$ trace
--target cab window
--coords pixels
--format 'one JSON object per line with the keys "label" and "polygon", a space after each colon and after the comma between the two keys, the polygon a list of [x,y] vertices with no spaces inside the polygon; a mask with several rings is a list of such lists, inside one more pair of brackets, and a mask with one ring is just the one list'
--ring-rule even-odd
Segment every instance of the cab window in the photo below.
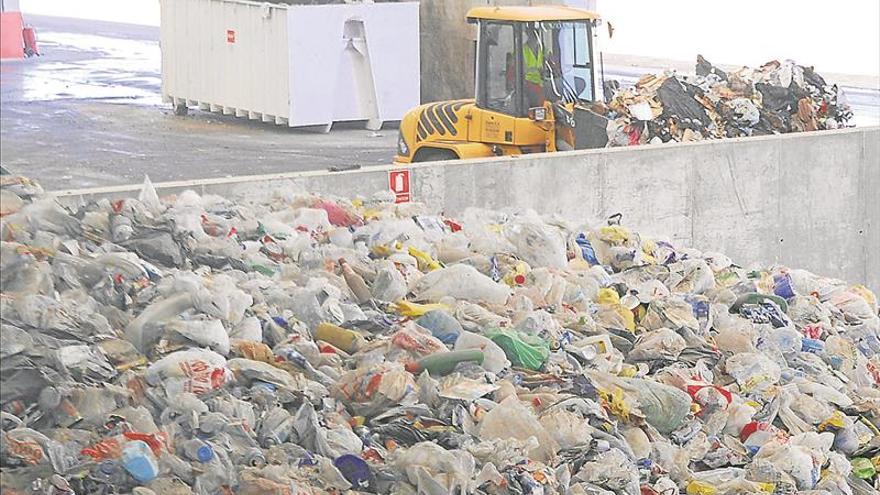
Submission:
{"label": "cab window", "polygon": [[585,22],[569,22],[560,24],[559,31],[560,61],[562,75],[568,88],[572,91],[577,99],[583,101],[592,101],[594,83],[592,79],[591,40],[590,25]]}
{"label": "cab window", "polygon": [[483,23],[480,32],[482,52],[478,54],[479,59],[477,75],[478,81],[477,102],[480,107],[511,115],[519,115],[521,91],[520,86],[521,82],[517,76],[520,62],[516,49],[517,41],[516,31],[513,24],[505,23]]}

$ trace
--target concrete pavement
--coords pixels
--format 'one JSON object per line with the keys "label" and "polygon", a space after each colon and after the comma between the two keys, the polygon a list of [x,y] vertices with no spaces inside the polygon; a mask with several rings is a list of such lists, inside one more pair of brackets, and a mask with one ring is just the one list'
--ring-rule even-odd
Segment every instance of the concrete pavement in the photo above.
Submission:
{"label": "concrete pavement", "polygon": [[232,176],[245,174],[291,172],[389,163],[394,153],[397,134],[395,127],[372,133],[356,123],[338,125],[327,135],[195,111],[186,117],[176,117],[160,98],[158,28],[94,21],[28,16],[28,22],[37,27],[43,57],[0,64],[0,134],[3,165],[8,169],[31,176],[50,189],[135,183],[142,181],[145,174],[158,181]]}

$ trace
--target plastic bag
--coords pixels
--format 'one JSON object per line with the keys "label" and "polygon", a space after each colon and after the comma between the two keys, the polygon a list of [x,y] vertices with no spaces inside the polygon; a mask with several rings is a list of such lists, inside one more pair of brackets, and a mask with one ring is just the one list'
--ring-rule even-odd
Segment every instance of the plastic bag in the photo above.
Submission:
{"label": "plastic bag", "polygon": [[638,469],[624,453],[617,449],[611,449],[590,462],[585,463],[574,476],[573,480],[586,481],[604,487],[616,493],[624,493],[633,494],[640,493]]}
{"label": "plastic bag", "polygon": [[648,380],[632,379],[622,379],[628,387],[628,391],[634,392],[638,402],[639,409],[644,415],[647,422],[663,433],[668,433],[680,427],[685,418],[690,411],[691,399],[687,393],[670,386]]}
{"label": "plastic bag", "polygon": [[229,336],[241,340],[246,340],[260,342],[263,340],[262,331],[262,327],[259,319],[255,316],[250,316],[242,319],[233,329]]}
{"label": "plastic bag", "polygon": [[445,297],[449,297],[469,301],[503,305],[511,294],[510,288],[502,284],[498,284],[469,265],[458,264],[452,266],[432,271],[420,279],[413,291],[416,296],[415,300],[436,302]]}
{"label": "plastic bag", "polygon": [[[701,259],[689,259],[679,262],[681,272],[670,276],[671,280],[667,281],[667,285],[675,292],[681,293],[702,294],[710,290],[715,288],[715,283],[714,274],[707,262]],[[673,266],[669,269],[675,269]]]}
{"label": "plastic bag", "polygon": [[541,415],[539,422],[557,443],[561,449],[581,447],[589,444],[592,438],[590,434],[592,428],[586,420],[576,413],[562,408],[555,408],[553,410]]}
{"label": "plastic bag", "polygon": [[198,395],[214,390],[222,386],[227,381],[226,359],[218,353],[204,349],[190,349],[172,353],[153,363],[146,370],[145,377],[148,383],[155,386],[163,383],[169,396],[182,392],[191,392]]}
{"label": "plastic bag", "polygon": [[446,346],[438,339],[425,329],[411,325],[396,331],[391,338],[391,343],[397,347],[405,350],[418,357],[447,351]]}
{"label": "plastic bag", "polygon": [[475,462],[473,456],[466,451],[458,450],[447,450],[434,443],[428,442],[420,442],[399,453],[394,459],[394,465],[404,472],[408,481],[417,487],[418,493],[429,495],[451,495],[455,493],[466,493],[470,491],[470,481],[473,476],[475,468]]}
{"label": "plastic bag", "polygon": [[529,221],[509,223],[505,228],[505,235],[515,248],[516,254],[532,268],[542,267],[562,269],[567,265],[567,261],[565,240],[556,230],[545,224]]}
{"label": "plastic bag", "polygon": [[589,375],[596,383],[598,388],[607,399],[612,410],[625,417],[634,413],[644,417],[645,421],[662,433],[668,434],[682,426],[685,419],[690,412],[691,398],[687,393],[672,386],[645,379],[635,378],[624,378],[605,373],[594,371],[588,371]]}
{"label": "plastic bag", "polygon": [[534,436],[538,441],[538,445],[531,449],[527,455],[544,463],[554,458],[560,447],[557,443],[528,408],[522,404],[516,396],[511,396],[504,400],[486,414],[480,424],[479,437],[483,439],[507,439],[511,438],[524,441]]}
{"label": "plastic bag", "polygon": [[627,355],[627,359],[631,361],[646,361],[663,360],[674,361],[678,356],[687,346],[685,339],[672,330],[665,328],[661,329],[641,335],[636,342],[634,347]]}
{"label": "plastic bag", "polygon": [[233,358],[228,361],[227,366],[237,379],[246,383],[256,380],[274,385],[280,389],[292,393],[299,393],[312,391],[320,393],[325,390],[322,385],[308,380],[300,374],[293,374],[267,363],[243,358]]}
{"label": "plastic bag", "polygon": [[501,348],[513,366],[521,367],[532,370],[539,370],[548,359],[550,352],[550,347],[548,342],[539,337],[523,333],[515,330],[498,328],[488,331],[486,336]]}
{"label": "plastic bag", "polygon": [[145,175],[143,184],[138,196],[138,199],[152,214],[157,215],[161,214],[165,209],[160,200],[155,188],[150,180],[148,175]]}
{"label": "plastic bag", "polygon": [[404,370],[402,365],[395,363],[384,363],[377,366],[349,371],[341,376],[333,389],[334,396],[347,401],[357,413],[366,415],[382,412],[391,407],[398,405],[407,394],[415,390],[415,385],[412,375]]}
{"label": "plastic bag", "polygon": [[749,392],[757,390],[762,390],[777,383],[781,377],[781,369],[779,365],[764,354],[760,353],[739,353],[728,358],[725,364],[727,373],[735,379],[743,392]]}
{"label": "plastic bag", "polygon": [[372,294],[375,299],[382,301],[397,301],[405,297],[408,290],[406,281],[400,271],[390,262],[383,262],[380,266],[372,287]]}
{"label": "plastic bag", "polygon": [[470,241],[470,247],[473,252],[493,253],[513,253],[517,248],[503,235],[500,225],[505,221],[506,217],[503,213],[475,208],[467,207],[462,216],[464,233]]}
{"label": "plastic bag", "polygon": [[222,355],[228,355],[230,348],[229,336],[220,320],[175,320],[167,323],[164,327],[166,331],[180,336],[202,347],[211,349]]}

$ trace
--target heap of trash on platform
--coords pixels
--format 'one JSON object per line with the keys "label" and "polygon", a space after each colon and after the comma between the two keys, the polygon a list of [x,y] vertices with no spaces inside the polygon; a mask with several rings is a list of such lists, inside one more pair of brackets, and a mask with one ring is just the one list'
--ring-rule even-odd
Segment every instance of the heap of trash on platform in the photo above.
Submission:
{"label": "heap of trash on platform", "polygon": [[790,60],[769,62],[756,69],[746,67],[727,73],[698,55],[694,76],[683,76],[672,71],[642,76],[634,87],[611,89],[612,97],[602,112],[611,119],[607,128],[610,147],[674,141],[678,142],[842,128],[847,127],[853,111],[841,100],[839,87],[830,84],[811,67],[799,65]]}
{"label": "heap of trash on platform", "polygon": [[629,230],[615,218],[592,224],[527,211],[467,209],[456,216],[440,216],[422,204],[398,204],[384,195],[349,200],[282,191],[234,200],[188,191],[161,199],[148,181],[138,198],[93,200],[65,208],[25,178],[4,177],[2,193],[0,333],[2,432],[0,439],[0,485],[4,494],[316,494],[320,493],[471,494],[862,494],[877,493],[880,458],[880,322],[875,294],[865,287],[778,265],[742,267],[723,254],[682,247]]}

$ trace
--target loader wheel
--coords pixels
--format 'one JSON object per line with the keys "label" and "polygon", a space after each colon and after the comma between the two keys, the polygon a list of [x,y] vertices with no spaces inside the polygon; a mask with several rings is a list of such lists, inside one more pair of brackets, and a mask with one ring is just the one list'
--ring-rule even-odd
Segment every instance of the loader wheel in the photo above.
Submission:
{"label": "loader wheel", "polygon": [[421,162],[440,161],[457,160],[458,158],[457,154],[451,150],[432,148],[423,148],[417,152],[413,159],[413,162]]}
{"label": "loader wheel", "polygon": [[175,104],[173,108],[173,111],[176,116],[186,116],[188,113],[188,107],[184,104]]}

